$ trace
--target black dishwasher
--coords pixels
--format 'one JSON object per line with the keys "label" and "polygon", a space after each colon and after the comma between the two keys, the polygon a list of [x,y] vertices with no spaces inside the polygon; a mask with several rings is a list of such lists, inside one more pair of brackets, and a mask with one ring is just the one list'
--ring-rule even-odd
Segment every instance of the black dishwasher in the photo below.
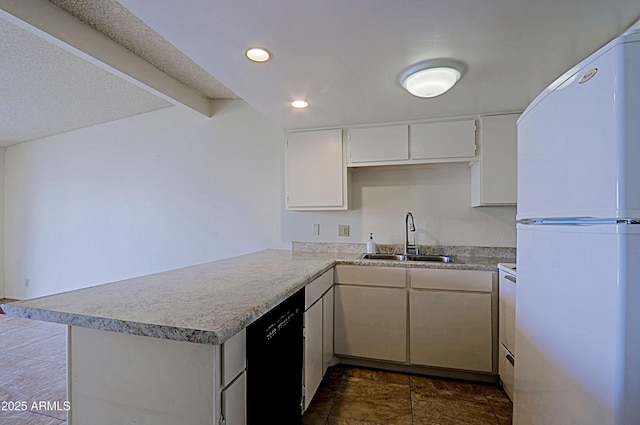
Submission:
{"label": "black dishwasher", "polygon": [[300,290],[267,313],[255,322],[247,327],[247,425],[267,424],[300,425],[302,421],[302,411],[301,407],[302,393],[303,343],[304,290]]}

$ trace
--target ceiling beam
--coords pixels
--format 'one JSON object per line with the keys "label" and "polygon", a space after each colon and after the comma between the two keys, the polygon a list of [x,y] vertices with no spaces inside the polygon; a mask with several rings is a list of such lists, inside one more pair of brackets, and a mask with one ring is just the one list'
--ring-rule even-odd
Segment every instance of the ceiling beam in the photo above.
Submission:
{"label": "ceiling beam", "polygon": [[209,118],[213,115],[212,101],[197,91],[165,73],[107,37],[46,0],[0,0],[0,14],[4,19],[61,48],[173,104],[181,104]]}

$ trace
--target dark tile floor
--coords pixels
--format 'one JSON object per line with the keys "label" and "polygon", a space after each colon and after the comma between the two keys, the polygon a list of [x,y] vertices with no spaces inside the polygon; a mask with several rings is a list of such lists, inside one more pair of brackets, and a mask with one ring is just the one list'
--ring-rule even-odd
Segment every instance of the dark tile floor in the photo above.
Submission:
{"label": "dark tile floor", "polygon": [[[338,365],[329,370],[303,419],[303,425],[500,425],[511,424],[512,405],[504,392],[496,386],[430,378],[421,376],[388,372]],[[45,410],[32,402],[66,402],[66,326],[0,315],[0,402],[27,401],[27,411],[0,409],[0,425],[66,425],[66,413],[62,410]]]}
{"label": "dark tile floor", "polygon": [[431,378],[422,376],[379,371],[339,365],[330,369],[303,418],[303,425],[500,425],[511,424],[512,404],[502,389],[497,386]]}

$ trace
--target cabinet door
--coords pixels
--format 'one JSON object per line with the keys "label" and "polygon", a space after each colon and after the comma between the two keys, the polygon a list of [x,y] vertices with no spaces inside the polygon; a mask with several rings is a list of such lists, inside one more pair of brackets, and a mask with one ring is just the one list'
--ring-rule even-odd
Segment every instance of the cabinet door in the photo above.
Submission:
{"label": "cabinet door", "polygon": [[334,362],[334,288],[332,288],[322,297],[323,307],[323,348],[322,361],[323,363],[322,372],[323,377],[327,370]]}
{"label": "cabinet door", "polygon": [[323,305],[322,300],[319,300],[304,313],[305,330],[304,347],[304,409],[306,410],[319,386],[323,376]]}
{"label": "cabinet door", "polygon": [[517,201],[517,134],[516,121],[520,114],[506,114],[508,115],[486,116],[480,118],[480,129],[479,146],[480,150],[479,161],[472,166],[472,206],[497,205],[515,205]]}
{"label": "cabinet door", "polygon": [[287,138],[286,155],[286,201],[287,209],[294,210],[312,210],[347,209],[346,194],[346,169],[343,159],[342,131],[338,130],[329,130],[289,133]]}
{"label": "cabinet door", "polygon": [[222,391],[222,415],[225,420],[225,425],[246,425],[246,374],[242,373],[231,385]]}
{"label": "cabinet door", "polygon": [[354,286],[336,285],[335,290],[335,354],[401,362],[406,362],[406,315],[407,302],[405,289],[360,287]]}
{"label": "cabinet door", "polygon": [[349,129],[347,138],[348,154],[348,164],[353,164],[390,161],[400,161],[408,159],[408,125],[391,126],[355,129]]}
{"label": "cabinet door", "polygon": [[492,353],[492,326],[491,293],[482,293],[443,291],[418,291],[412,290],[410,294],[410,360],[412,364],[472,371],[491,372],[493,368]]}
{"label": "cabinet door", "polygon": [[475,156],[475,120],[466,120],[464,121],[458,121],[418,124],[410,126],[410,155],[412,160],[442,159],[451,158],[466,158]]}

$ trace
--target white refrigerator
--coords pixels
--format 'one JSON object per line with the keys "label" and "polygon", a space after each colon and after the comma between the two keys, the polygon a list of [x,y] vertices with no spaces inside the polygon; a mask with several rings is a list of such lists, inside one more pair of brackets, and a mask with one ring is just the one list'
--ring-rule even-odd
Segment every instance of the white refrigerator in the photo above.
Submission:
{"label": "white refrigerator", "polygon": [[637,25],[609,43],[559,78],[531,103],[518,120],[518,165],[517,248],[518,288],[516,304],[516,343],[514,425],[640,425],[640,32]]}

